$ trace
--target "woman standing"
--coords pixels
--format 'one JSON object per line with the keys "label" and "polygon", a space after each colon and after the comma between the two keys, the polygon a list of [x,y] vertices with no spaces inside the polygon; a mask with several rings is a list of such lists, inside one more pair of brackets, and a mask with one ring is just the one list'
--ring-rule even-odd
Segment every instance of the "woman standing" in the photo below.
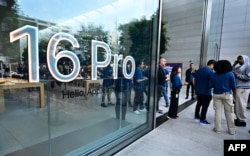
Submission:
{"label": "woman standing", "polygon": [[233,94],[235,98],[236,91],[235,93],[236,88],[235,77],[232,71],[232,67],[231,63],[227,60],[219,60],[214,66],[215,73],[212,75],[209,84],[210,87],[213,88],[213,102],[215,113],[215,126],[213,130],[217,133],[220,133],[222,127],[221,126],[221,117],[222,109],[224,106],[224,110],[227,123],[228,131],[229,134],[234,135],[235,133],[235,128],[234,119],[233,117],[234,113]]}
{"label": "woman standing", "polygon": [[181,72],[181,68],[178,66],[174,66],[172,69],[170,76],[171,88],[171,94],[170,105],[168,115],[169,118],[176,119],[178,118],[177,114],[178,110],[179,98],[179,93],[182,87],[182,84],[181,79],[179,75]]}

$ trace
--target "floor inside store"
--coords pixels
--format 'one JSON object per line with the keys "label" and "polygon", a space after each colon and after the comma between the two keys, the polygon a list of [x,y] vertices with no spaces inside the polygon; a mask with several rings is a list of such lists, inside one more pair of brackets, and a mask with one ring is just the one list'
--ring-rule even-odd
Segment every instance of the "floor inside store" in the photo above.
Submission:
{"label": "floor inside store", "polygon": [[[126,121],[116,119],[115,109],[115,105],[111,105],[105,108],[100,106],[101,102],[101,94],[90,94],[87,101],[84,96],[73,98],[67,96],[63,85],[55,85],[52,89],[51,86],[45,86],[49,91],[45,91],[46,106],[44,108],[40,108],[39,101],[39,88],[4,90],[4,102],[5,110],[3,114],[1,114],[0,121],[0,140],[6,140],[0,143],[0,155],[24,155],[21,153],[36,153],[36,151],[43,151],[42,155],[48,151],[48,138],[51,137],[53,143],[57,142],[53,148],[64,149],[54,155],[62,156],[60,152],[67,153],[78,147],[85,145],[96,139],[99,135],[103,136],[121,132],[125,133],[124,130],[128,128],[132,130],[136,127],[146,122],[147,118],[146,112],[144,112],[139,115],[134,114],[132,106],[127,108]],[[79,90],[79,86],[69,85],[68,90],[74,91]],[[83,138],[84,142],[80,141],[79,137],[74,137],[73,141],[70,137],[79,135]],[[115,103],[115,96],[112,92],[112,103]],[[67,138],[67,147],[65,144],[65,138]],[[97,133],[94,129],[100,130]],[[50,122],[50,127],[48,127],[48,122]],[[51,136],[48,135],[50,130]]]}

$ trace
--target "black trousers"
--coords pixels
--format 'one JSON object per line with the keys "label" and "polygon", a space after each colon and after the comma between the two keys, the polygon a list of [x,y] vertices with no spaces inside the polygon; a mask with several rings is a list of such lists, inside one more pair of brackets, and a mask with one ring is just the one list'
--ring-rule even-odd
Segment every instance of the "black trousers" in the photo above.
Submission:
{"label": "black trousers", "polygon": [[188,99],[189,96],[189,92],[191,86],[191,96],[193,99],[194,95],[194,86],[193,82],[188,82],[188,84],[186,90],[186,96]]}
{"label": "black trousers", "polygon": [[158,90],[157,97],[156,110],[157,111],[159,111],[159,103],[162,93],[162,85],[157,85],[157,92]]}
{"label": "black trousers", "polygon": [[209,95],[197,94],[197,103],[195,109],[195,118],[199,118],[201,120],[205,120],[206,118],[207,111],[211,100],[212,100],[212,95]]}
{"label": "black trousers", "polygon": [[125,120],[127,110],[128,94],[129,90],[127,89],[123,89],[125,90],[119,91],[115,90],[116,102],[115,111],[117,120],[118,119],[122,118],[120,119]]}
{"label": "black trousers", "polygon": [[143,93],[144,89],[143,91],[144,88],[134,88],[134,98],[133,111],[135,111],[139,109],[143,109],[144,107],[144,103],[143,105],[144,98]]}
{"label": "black trousers", "polygon": [[178,110],[179,98],[179,91],[177,90],[173,90],[172,92],[171,90],[171,94],[170,105],[168,115],[169,117],[173,118],[177,117]]}

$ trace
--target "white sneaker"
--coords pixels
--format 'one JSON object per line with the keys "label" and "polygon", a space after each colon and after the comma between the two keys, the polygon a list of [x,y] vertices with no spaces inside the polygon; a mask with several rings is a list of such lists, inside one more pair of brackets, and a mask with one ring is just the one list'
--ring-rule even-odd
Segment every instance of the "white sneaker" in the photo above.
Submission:
{"label": "white sneaker", "polygon": [[194,121],[198,123],[200,122],[200,119],[198,118],[194,118]]}
{"label": "white sneaker", "polygon": [[136,114],[139,115],[141,113],[137,110],[133,112]]}
{"label": "white sneaker", "polygon": [[145,109],[138,110],[141,112],[146,112],[148,111],[144,108]]}

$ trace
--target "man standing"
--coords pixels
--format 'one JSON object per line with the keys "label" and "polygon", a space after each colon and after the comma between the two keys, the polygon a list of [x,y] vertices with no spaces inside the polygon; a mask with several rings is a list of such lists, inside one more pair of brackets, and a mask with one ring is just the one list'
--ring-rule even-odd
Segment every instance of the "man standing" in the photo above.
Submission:
{"label": "man standing", "polygon": [[194,73],[195,75],[196,69],[194,68],[194,64],[192,63],[190,63],[189,67],[190,65],[189,69],[186,70],[185,74],[186,78],[185,80],[187,83],[186,94],[186,98],[184,99],[188,99],[189,97],[189,91],[191,87],[191,99],[194,100],[194,90],[193,77]]}
{"label": "man standing", "polygon": [[134,98],[133,110],[135,114],[139,115],[141,111],[142,112],[147,112],[147,110],[144,105],[143,100],[144,102],[144,98],[143,94],[145,86],[145,83],[148,79],[148,77],[143,76],[143,72],[142,70],[144,66],[144,62],[142,61],[140,61],[136,63],[136,68],[135,73],[133,79]]}
{"label": "man standing", "polygon": [[158,73],[158,90],[157,95],[158,93],[157,97],[158,95],[157,99],[158,98],[156,109],[157,112],[161,114],[163,113],[162,110],[159,109],[159,103],[161,96],[163,92],[163,89],[167,89],[165,87],[167,77],[165,73],[165,69],[163,68],[165,68],[166,60],[165,58],[160,58],[159,62]]}
{"label": "man standing", "polygon": [[194,84],[195,92],[197,96],[197,103],[195,109],[195,114],[194,119],[196,122],[200,122],[200,124],[205,124],[203,125],[209,124],[211,123],[206,120],[206,116],[209,105],[212,98],[212,90],[209,86],[209,81],[210,77],[214,72],[213,73],[214,64],[217,62],[214,60],[209,60],[206,67],[201,67],[203,68],[198,69],[194,75]]}
{"label": "man standing", "polygon": [[233,69],[236,80],[236,90],[235,109],[235,113],[237,118],[235,121],[235,125],[238,126],[245,127],[247,122],[246,111],[247,104],[250,91],[250,68],[249,57],[245,55],[239,55],[233,65]]}

